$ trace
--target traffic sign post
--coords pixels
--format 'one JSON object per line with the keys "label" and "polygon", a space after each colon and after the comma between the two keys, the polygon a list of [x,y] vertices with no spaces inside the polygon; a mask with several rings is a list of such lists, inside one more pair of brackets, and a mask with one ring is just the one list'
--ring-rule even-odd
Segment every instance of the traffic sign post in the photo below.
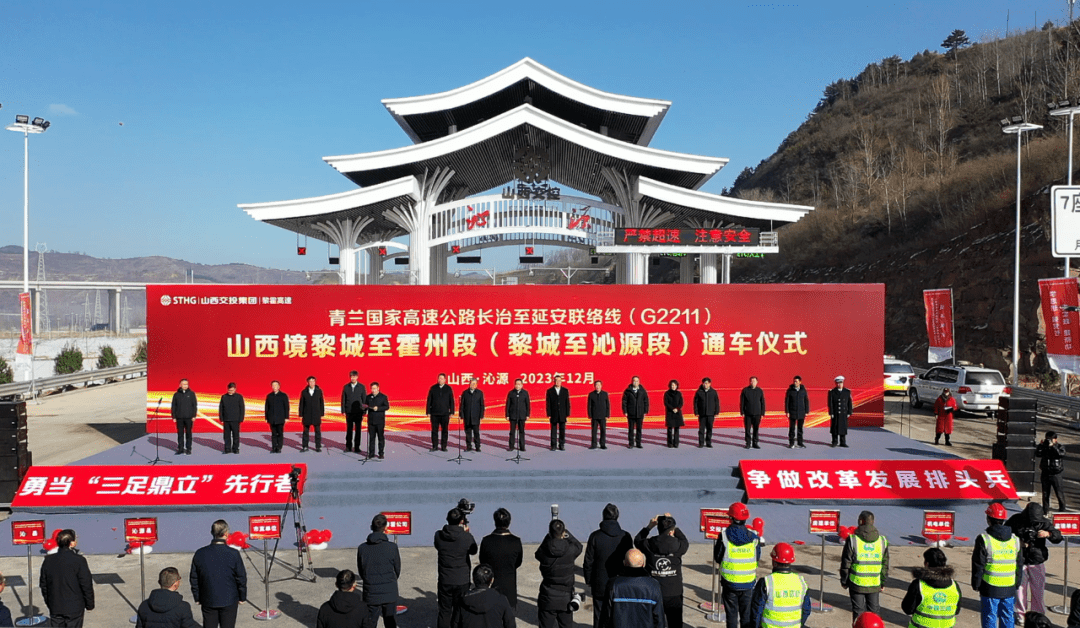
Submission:
{"label": "traffic sign post", "polygon": [[[731,523],[731,519],[726,510],[720,509],[701,509],[701,529],[706,539],[716,541]],[[699,609],[706,611],[706,620],[713,622],[720,622],[726,619],[721,617],[718,602],[718,572],[714,554],[712,568],[711,601],[699,604]]]}
{"label": "traffic sign post", "polygon": [[26,615],[15,622],[15,626],[33,626],[43,624],[48,620],[45,616],[36,614],[33,599],[32,547],[45,541],[45,520],[34,520],[32,521],[24,521],[12,522],[12,545],[23,545],[27,546],[28,572],[27,580],[28,596],[28,606]]}
{"label": "traffic sign post", "polygon": [[270,608],[270,593],[269,580],[270,562],[268,544],[268,540],[276,540],[281,538],[281,517],[277,515],[268,515],[264,516],[249,516],[249,538],[253,540],[263,540],[264,572],[263,576],[265,593],[265,609],[255,614],[253,619],[266,621],[275,619],[281,616],[281,611]]}
{"label": "traffic sign post", "polygon": [[1080,256],[1080,186],[1052,186],[1051,191],[1051,199],[1052,253],[1054,257],[1065,258]]}
{"label": "traffic sign post", "polygon": [[834,608],[824,603],[825,548],[825,536],[829,534],[838,533],[840,522],[840,510],[826,510],[810,509],[809,514],[808,532],[819,536],[821,540],[821,557],[819,591],[819,604],[817,608],[812,608],[812,612],[825,613],[832,612]]}
{"label": "traffic sign post", "polygon": [[[129,543],[139,542],[141,595],[140,602],[146,599],[145,584],[145,564],[144,560],[146,544],[156,542],[158,538],[158,527],[157,518],[133,518],[124,520],[125,541]],[[137,623],[137,615],[130,617],[130,623]]]}
{"label": "traffic sign post", "polygon": [[1049,607],[1052,612],[1065,615],[1069,614],[1069,582],[1068,578],[1069,550],[1069,536],[1080,536],[1080,513],[1053,513],[1052,518],[1054,527],[1058,529],[1064,538],[1064,563],[1063,586],[1063,600],[1062,605]]}
{"label": "traffic sign post", "polygon": [[936,547],[942,547],[948,539],[952,538],[955,532],[955,511],[924,511],[924,518],[922,535]]}
{"label": "traffic sign post", "polygon": [[[387,518],[387,532],[394,537],[393,539],[396,544],[398,535],[411,535],[411,511],[388,511],[380,513]],[[395,614],[399,615],[408,611],[407,605],[397,604]]]}

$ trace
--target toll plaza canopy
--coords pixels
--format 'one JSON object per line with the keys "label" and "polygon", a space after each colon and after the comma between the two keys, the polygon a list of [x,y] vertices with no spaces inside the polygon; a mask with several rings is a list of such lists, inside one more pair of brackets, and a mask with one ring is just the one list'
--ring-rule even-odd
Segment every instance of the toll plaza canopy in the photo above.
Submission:
{"label": "toll plaza canopy", "polygon": [[[253,218],[338,246],[342,283],[358,283],[359,254],[369,255],[367,284],[378,282],[378,271],[392,250],[405,247],[391,240],[408,235],[407,257],[411,284],[446,283],[448,257],[497,246],[551,245],[584,248],[616,256],[619,283],[646,284],[649,254],[683,253],[680,282],[717,283],[717,255],[722,256],[725,281],[732,253],[777,253],[779,244],[773,227],[800,220],[813,207],[742,200],[700,191],[700,187],[728,163],[728,159],[671,152],[648,146],[672,103],[604,92],[569,79],[527,58],[474,83],[442,93],[381,101],[414,144],[389,150],[323,158],[360,188],[342,193],[303,199],[239,205]],[[559,186],[565,186],[589,196],[563,195]]]}

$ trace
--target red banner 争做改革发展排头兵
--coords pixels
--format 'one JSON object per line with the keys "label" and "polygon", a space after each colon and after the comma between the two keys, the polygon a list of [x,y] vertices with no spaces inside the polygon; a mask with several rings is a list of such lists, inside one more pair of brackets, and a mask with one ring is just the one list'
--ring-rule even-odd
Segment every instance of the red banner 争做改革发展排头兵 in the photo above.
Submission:
{"label": "red banner \u4e89\u505a\u6539\u9769\u53d1\u5c55\u6392\u5934\u5175", "polygon": [[1080,312],[1065,310],[1065,307],[1076,308],[1079,304],[1077,278],[1059,278],[1055,279],[1039,279],[1042,312],[1046,333],[1046,353],[1052,369],[1061,372],[1080,373]]}
{"label": "red banner \u4e89\u505a\u6539\u9769\u53d1\u5c55\u6392\u5934\u5175", "polygon": [[560,373],[571,396],[570,428],[587,428],[586,397],[600,379],[612,398],[613,420],[620,415],[620,394],[637,374],[652,400],[646,427],[663,426],[663,394],[671,378],[681,382],[688,428],[696,424],[691,400],[703,377],[711,377],[722,404],[716,427],[742,427],[738,399],[750,376],[757,376],[767,398],[763,427],[787,426],[783,396],[794,375],[801,375],[810,395],[809,428],[828,424],[826,397],[835,375],[845,375],[855,401],[851,425],[880,426],[883,420],[882,359],[884,348],[884,290],[882,285],[750,285],[308,286],[181,285],[148,287],[148,431],[172,431],[170,400],[181,378],[187,378],[199,401],[195,432],[221,431],[217,406],[228,382],[236,382],[248,410],[242,431],[266,431],[262,408],[272,380],[278,380],[291,403],[289,430],[299,428],[298,399],[309,375],[316,376],[325,398],[324,431],[344,430],[340,391],[354,369],[365,386],[377,380],[389,400],[387,431],[429,430],[425,398],[438,373],[446,373],[457,397],[473,376],[486,397],[486,424],[505,419],[505,396],[519,377],[531,396],[530,428],[546,429],[545,392]]}
{"label": "red banner \u4e89\u505a\u6539\u9769\u53d1\u5c55\u6392\u5934\u5175", "polygon": [[1002,462],[997,460],[741,460],[740,469],[749,499],[770,500],[808,500],[819,501],[842,500],[963,500],[970,499],[987,501],[1017,498],[1016,490]]}
{"label": "red banner \u4e89\u505a\u6539\u9769\u53d1\u5c55\u6392\u5934\u5175", "polygon": [[290,472],[296,467],[300,472],[297,489],[302,494],[307,473],[306,465],[275,464],[239,465],[175,465],[155,467],[122,465],[108,466],[34,466],[27,472],[13,501],[13,508],[31,511],[38,509],[79,507],[84,508],[123,508],[213,505],[264,505],[288,503],[291,493]]}
{"label": "red banner \u4e89\u505a\u6539\u9769\u53d1\u5c55\u6392\u5934\u5175", "polygon": [[923,291],[929,345],[928,352],[928,362],[933,363],[944,362],[954,358],[953,318],[952,289],[935,289]]}

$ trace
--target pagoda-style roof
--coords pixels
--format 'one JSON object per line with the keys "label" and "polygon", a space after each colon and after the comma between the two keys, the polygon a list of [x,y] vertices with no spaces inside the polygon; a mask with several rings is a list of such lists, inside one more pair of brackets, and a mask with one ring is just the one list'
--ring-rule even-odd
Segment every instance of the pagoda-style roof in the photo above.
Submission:
{"label": "pagoda-style roof", "polygon": [[526,104],[576,125],[621,141],[644,146],[648,145],[671,105],[670,101],[634,97],[604,92],[572,80],[529,58],[525,58],[515,64],[469,85],[436,94],[382,100],[383,104],[411,139],[418,144],[451,135],[453,129],[460,132]]}
{"label": "pagoda-style roof", "polygon": [[798,221],[814,208],[810,206],[795,205],[747,200],[690,190],[644,177],[639,177],[636,189],[643,205],[656,207],[673,215],[679,223],[695,222],[704,224],[709,221],[719,224],[735,224],[747,227],[756,227],[768,231],[774,230],[775,223],[785,224]]}

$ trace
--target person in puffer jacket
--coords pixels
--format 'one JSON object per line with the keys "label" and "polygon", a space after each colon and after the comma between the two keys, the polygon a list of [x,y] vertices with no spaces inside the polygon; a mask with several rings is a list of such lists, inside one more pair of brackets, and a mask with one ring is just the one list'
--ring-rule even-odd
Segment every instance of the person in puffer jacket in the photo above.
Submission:
{"label": "person in puffer jacket", "polygon": [[372,531],[368,536],[365,543],[358,547],[357,556],[358,574],[363,583],[363,599],[367,606],[369,628],[376,628],[379,616],[383,618],[384,628],[396,628],[396,617],[398,597],[398,580],[400,576],[401,566],[399,550],[397,544],[390,541],[385,533],[388,523],[386,516],[380,513],[374,517],[370,526]]}
{"label": "person in puffer jacket", "polygon": [[365,624],[367,613],[367,607],[360,596],[355,592],[356,584],[356,576],[351,570],[341,570],[336,577],[336,590],[328,601],[321,606],[318,612],[316,623],[316,628],[355,628]]}
{"label": "person in puffer jacket", "polygon": [[[933,625],[935,619],[943,619],[945,615],[959,615],[962,597],[959,587],[953,580],[954,570],[948,565],[945,553],[940,548],[930,548],[924,552],[924,568],[914,570],[915,579],[911,583],[901,604],[903,612],[912,617],[910,624],[916,626]],[[936,617],[926,617],[931,614]]]}
{"label": "person in puffer jacket", "polygon": [[556,519],[549,522],[549,531],[535,552],[534,556],[538,562],[542,578],[537,599],[538,621],[539,628],[552,628],[557,625],[561,628],[568,628],[573,625],[573,616],[569,606],[574,595],[575,577],[575,560],[582,551],[582,544],[567,530],[563,521]]}
{"label": "person in puffer jacket", "polygon": [[601,523],[598,530],[592,532],[587,542],[583,563],[583,568],[585,584],[591,588],[594,612],[593,619],[593,628],[600,628],[604,617],[609,582],[617,576],[622,569],[623,561],[627,551],[633,548],[633,541],[630,533],[622,529],[618,521],[619,511],[616,505],[608,503],[603,510]]}
{"label": "person in puffer jacket", "polygon": [[487,564],[480,564],[472,571],[473,587],[462,598],[461,628],[515,628],[516,624],[513,612],[506,597],[492,586],[494,579],[494,571]]}
{"label": "person in puffer jacket", "polygon": [[174,567],[167,567],[160,572],[158,581],[160,588],[151,592],[147,599],[142,602],[137,611],[136,628],[197,628],[198,624],[195,622],[190,604],[186,602],[178,591],[181,579],[178,569]]}

